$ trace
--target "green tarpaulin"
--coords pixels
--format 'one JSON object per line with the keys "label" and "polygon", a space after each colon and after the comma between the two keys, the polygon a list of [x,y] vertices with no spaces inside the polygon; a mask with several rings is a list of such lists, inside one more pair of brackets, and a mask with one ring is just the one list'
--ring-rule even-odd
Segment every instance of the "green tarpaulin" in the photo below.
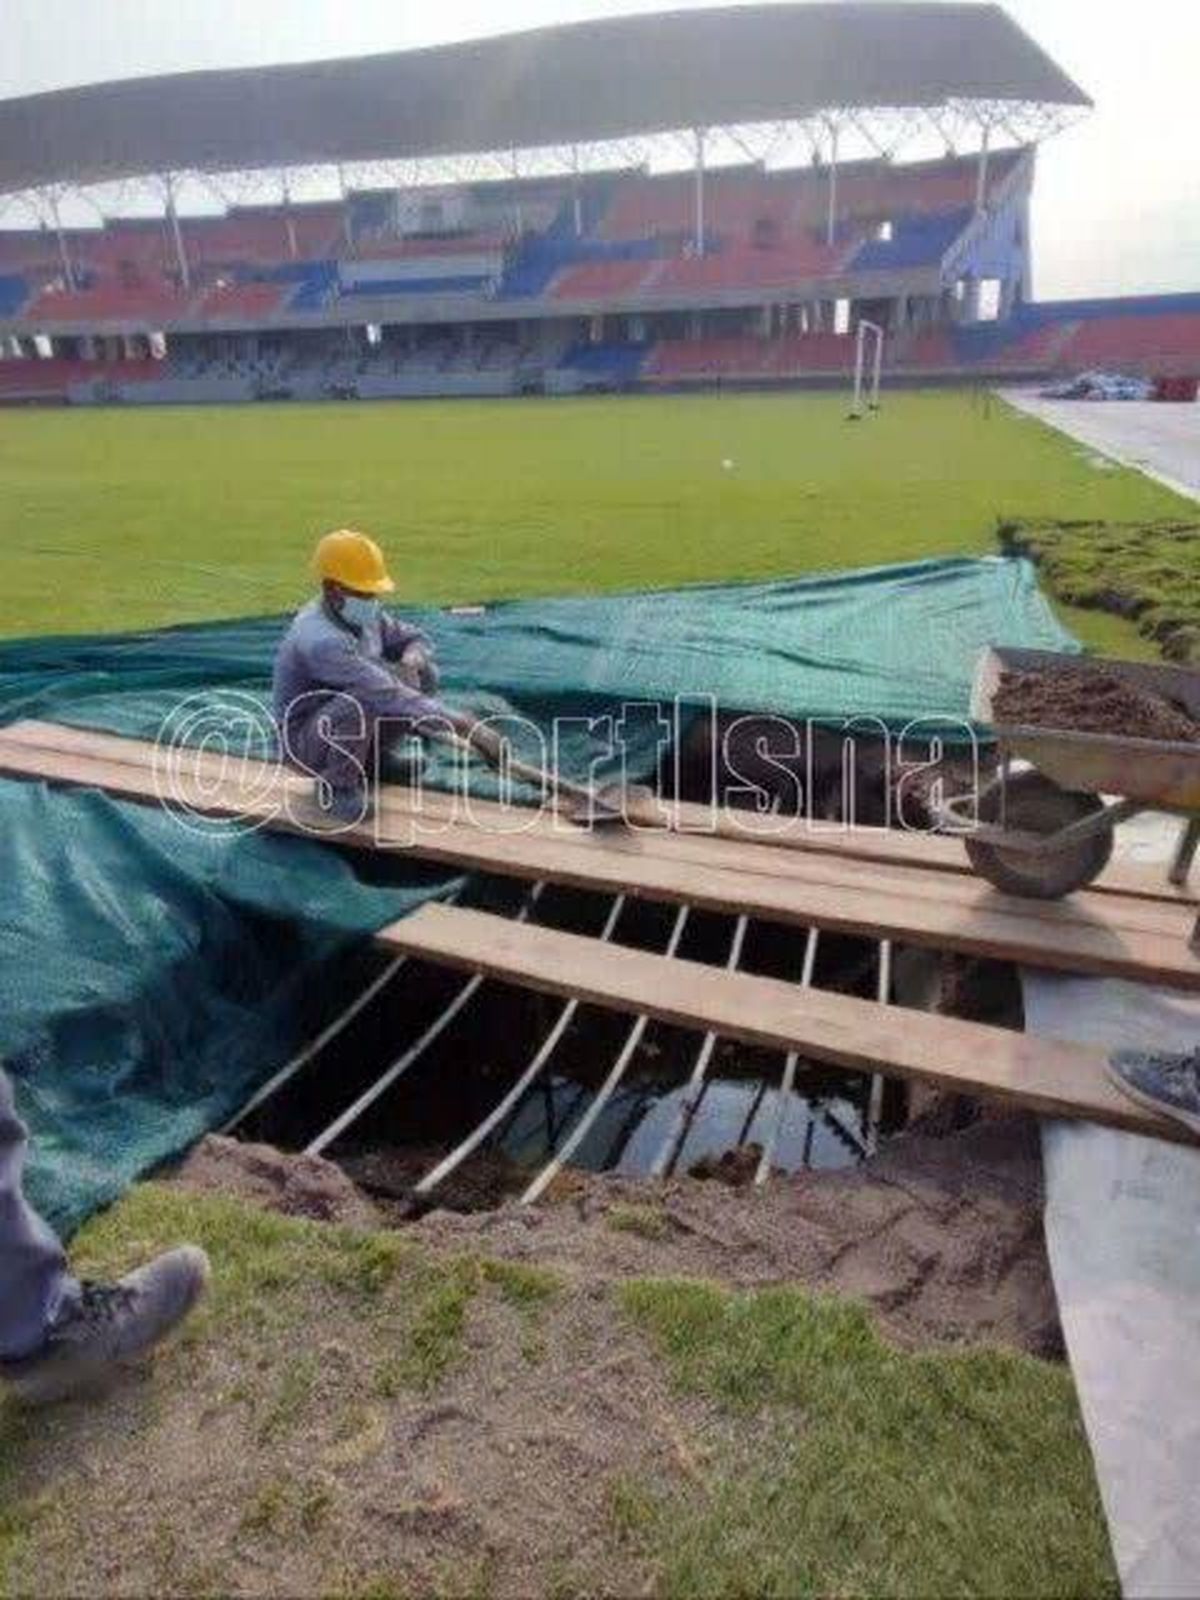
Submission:
{"label": "green tarpaulin", "polygon": [[[0,781],[0,855],[6,892],[0,917],[0,1052],[34,1136],[29,1189],[54,1223],[67,1232],[141,1173],[226,1119],[292,1052],[313,1023],[312,998],[356,941],[450,885],[449,875],[403,859],[354,856],[323,844],[261,833],[207,834],[151,809],[17,781]],[[965,719],[975,656],[988,643],[1071,650],[1076,644],[1055,621],[1025,561],[990,559],[927,562],[799,580],[498,604],[478,614],[411,612],[437,642],[447,697],[459,704],[518,714],[543,728],[560,715],[579,719],[561,748],[564,768],[583,776],[601,735],[585,719],[619,715],[626,702],[694,705],[709,696],[722,712],[773,712],[798,718],[880,717],[894,729],[918,718]],[[179,703],[216,710],[233,692],[265,706],[272,659],[285,619],[271,618],[126,635],[19,640],[0,645],[0,722],[35,716],[154,740]],[[650,719],[634,716],[631,767],[650,765],[657,753]]]}

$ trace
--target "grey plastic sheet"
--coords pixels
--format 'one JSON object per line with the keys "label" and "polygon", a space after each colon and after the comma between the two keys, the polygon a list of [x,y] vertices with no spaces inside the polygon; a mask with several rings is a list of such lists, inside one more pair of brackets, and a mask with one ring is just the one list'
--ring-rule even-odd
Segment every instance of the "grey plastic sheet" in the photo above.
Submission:
{"label": "grey plastic sheet", "polygon": [[[1066,1342],[1124,1594],[1139,1597],[1193,1597],[1200,1594],[1200,1147],[1174,1145],[1084,1123],[1046,1123],[1042,1130],[1046,1199],[1046,1240]],[[1200,997],[1128,983],[1027,971],[1022,974],[1028,1031],[1101,1046],[1185,1050],[1200,1042]],[[1135,830],[1126,854],[1162,860],[1173,841],[1173,831],[1151,825]]]}

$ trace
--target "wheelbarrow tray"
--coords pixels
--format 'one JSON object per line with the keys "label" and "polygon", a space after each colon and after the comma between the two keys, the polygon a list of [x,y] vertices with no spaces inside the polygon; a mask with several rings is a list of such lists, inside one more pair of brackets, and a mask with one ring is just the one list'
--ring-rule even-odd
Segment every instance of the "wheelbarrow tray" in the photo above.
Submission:
{"label": "wheelbarrow tray", "polygon": [[[996,719],[992,706],[1003,672],[1089,668],[1089,659],[1063,653],[991,646],[979,657],[972,691],[971,714],[974,721],[990,727],[1006,755],[1027,761],[1063,789],[1125,798],[1150,808],[1193,812],[1200,811],[1200,744],[1007,723]],[[1105,660],[1095,669],[1178,703],[1200,721],[1200,672],[1162,665]]]}

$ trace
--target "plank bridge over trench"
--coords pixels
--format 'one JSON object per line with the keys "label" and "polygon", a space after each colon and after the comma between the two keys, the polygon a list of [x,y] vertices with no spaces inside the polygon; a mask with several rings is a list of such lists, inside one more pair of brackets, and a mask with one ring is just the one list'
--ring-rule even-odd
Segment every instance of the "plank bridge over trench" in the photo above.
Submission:
{"label": "plank bridge over trench", "polygon": [[[544,1071],[581,1005],[600,1006],[633,1019],[613,1065],[591,1102],[522,1197],[534,1201],[579,1148],[620,1086],[651,1022],[691,1030],[699,1039],[682,1104],[651,1165],[658,1174],[670,1169],[705,1087],[716,1041],[723,1038],[769,1049],[783,1060],[776,1114],[762,1146],[757,1177],[766,1179],[800,1062],[815,1062],[872,1075],[872,1091],[860,1143],[866,1153],[876,1139],[883,1078],[893,1077],[999,1100],[1050,1116],[1081,1118],[1169,1139],[1188,1137],[1179,1127],[1125,1098],[1108,1079],[1103,1051],[911,1009],[897,1010],[892,995],[892,952],[896,944],[1010,960],[1031,966],[1200,991],[1200,959],[1189,947],[1195,900],[1143,868],[1116,864],[1089,888],[1059,903],[1011,899],[971,875],[959,840],[876,829],[815,830],[803,819],[743,816],[715,821],[706,808],[648,803],[628,830],[575,830],[550,814],[522,813],[473,799],[468,810],[450,797],[388,786],[372,822],[337,834],[339,847],[398,850],[467,871],[524,881],[515,916],[434,902],[378,932],[388,964],[340,1016],[256,1093],[232,1125],[241,1122],[301,1071],[414,959],[464,971],[467,979],[421,1036],[308,1146],[325,1151],[427,1053],[488,979],[547,993],[563,1001],[555,1023],[501,1101],[451,1154],[420,1181],[418,1193],[429,1194],[503,1126]],[[161,756],[150,743],[29,720],[0,729],[0,773],[101,791],[147,805],[162,803]],[[304,832],[302,814],[283,802],[305,796],[307,780],[264,763],[243,762],[231,773],[220,755],[188,752],[186,804],[194,813],[243,819],[283,831]],[[874,999],[829,992],[812,983],[822,933],[853,934],[875,942],[878,950]],[[803,930],[803,967],[795,982],[744,971],[740,965],[748,929],[757,921]],[[538,922],[539,901],[553,884],[595,891],[612,898],[602,928],[591,937]],[[642,899],[677,907],[663,953],[632,947],[618,939],[624,909]],[[678,954],[690,915],[718,911],[734,920],[724,965],[685,959]]]}

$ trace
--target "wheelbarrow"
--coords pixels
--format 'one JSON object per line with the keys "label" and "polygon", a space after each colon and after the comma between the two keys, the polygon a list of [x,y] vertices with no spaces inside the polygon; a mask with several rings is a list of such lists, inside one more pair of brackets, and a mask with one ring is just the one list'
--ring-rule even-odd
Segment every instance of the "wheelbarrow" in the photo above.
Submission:
{"label": "wheelbarrow", "polygon": [[[992,728],[1000,752],[999,774],[979,795],[959,798],[942,805],[942,825],[962,834],[972,867],[1004,892],[1044,899],[1060,898],[1094,880],[1111,859],[1116,825],[1144,811],[1175,813],[1185,820],[1166,877],[1175,886],[1184,886],[1200,843],[1200,745],[998,722],[992,707],[1002,672],[1087,667],[1088,661],[1062,653],[993,647],[981,654],[972,691],[971,717]],[[1172,701],[1200,720],[1200,673],[1176,667],[1103,660],[1103,672]],[[1200,946],[1200,919],[1191,945]]]}

